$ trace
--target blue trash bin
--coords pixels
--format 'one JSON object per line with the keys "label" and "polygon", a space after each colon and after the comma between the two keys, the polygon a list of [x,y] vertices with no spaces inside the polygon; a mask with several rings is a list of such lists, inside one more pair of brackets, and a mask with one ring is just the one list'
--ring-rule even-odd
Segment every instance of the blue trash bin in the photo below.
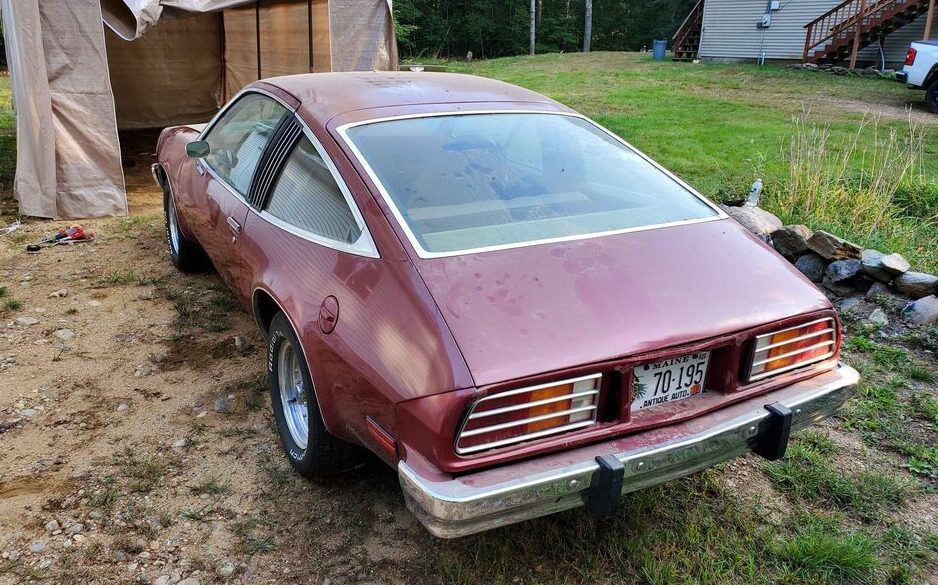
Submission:
{"label": "blue trash bin", "polygon": [[665,58],[667,46],[667,40],[653,40],[653,56],[654,60],[664,60]]}

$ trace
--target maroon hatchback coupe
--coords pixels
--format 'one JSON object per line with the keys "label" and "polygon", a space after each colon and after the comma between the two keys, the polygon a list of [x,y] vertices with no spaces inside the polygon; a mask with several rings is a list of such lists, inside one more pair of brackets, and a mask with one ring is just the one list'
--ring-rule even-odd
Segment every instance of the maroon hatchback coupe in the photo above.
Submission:
{"label": "maroon hatchback coupe", "polygon": [[174,265],[192,271],[209,259],[267,335],[270,392],[280,437],[293,467],[306,476],[343,470],[354,460],[353,444],[366,447],[397,469],[407,505],[433,535],[455,537],[582,505],[601,517],[612,513],[621,494],[687,474],[751,450],[773,459],[784,455],[790,432],[834,414],[859,379],[856,371],[838,362],[839,321],[827,298],[777,253],[676,177],[613,134],[557,102],[505,83],[469,76],[429,73],[349,73],[287,76],[250,84],[206,125],[169,127],[161,133],[154,176],[164,190],[168,243]]}

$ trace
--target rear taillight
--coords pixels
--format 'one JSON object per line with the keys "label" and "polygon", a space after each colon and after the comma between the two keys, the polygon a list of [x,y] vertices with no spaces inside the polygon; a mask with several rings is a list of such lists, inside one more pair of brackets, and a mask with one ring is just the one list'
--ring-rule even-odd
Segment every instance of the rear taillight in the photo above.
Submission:
{"label": "rear taillight", "polygon": [[909,66],[913,65],[916,59],[917,55],[917,50],[914,48],[909,48],[908,50],[906,59],[904,64]]}
{"label": "rear taillight", "polygon": [[756,337],[748,380],[751,382],[827,359],[833,356],[837,347],[837,326],[833,319],[825,318]]}
{"label": "rear taillight", "polygon": [[473,404],[457,437],[456,452],[460,454],[469,454],[586,427],[596,423],[600,389],[601,374],[587,376],[503,392],[481,398]]}

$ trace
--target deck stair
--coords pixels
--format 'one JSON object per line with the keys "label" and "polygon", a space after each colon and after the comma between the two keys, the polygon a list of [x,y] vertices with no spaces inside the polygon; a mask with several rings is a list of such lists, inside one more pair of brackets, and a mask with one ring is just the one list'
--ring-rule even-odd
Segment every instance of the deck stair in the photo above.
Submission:
{"label": "deck stair", "polygon": [[673,61],[691,61],[697,58],[701,38],[704,0],[699,0],[692,10],[685,19],[673,37]]}
{"label": "deck stair", "polygon": [[878,42],[894,31],[912,22],[929,10],[929,0],[847,0],[805,26],[806,36],[803,58],[803,62],[820,64],[849,61],[851,68],[856,66],[857,53],[864,48]]}

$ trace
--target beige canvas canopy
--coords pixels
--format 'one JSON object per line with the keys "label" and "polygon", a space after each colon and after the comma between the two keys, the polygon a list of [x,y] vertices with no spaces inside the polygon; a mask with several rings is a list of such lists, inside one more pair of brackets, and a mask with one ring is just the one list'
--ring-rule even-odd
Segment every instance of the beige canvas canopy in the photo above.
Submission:
{"label": "beige canvas canopy", "polygon": [[0,0],[17,125],[17,166],[13,192],[24,215],[54,218],[96,217],[127,214],[127,207],[118,130],[156,127],[207,120],[229,98],[243,86],[259,78],[314,71],[395,69],[397,57],[389,0]]}

